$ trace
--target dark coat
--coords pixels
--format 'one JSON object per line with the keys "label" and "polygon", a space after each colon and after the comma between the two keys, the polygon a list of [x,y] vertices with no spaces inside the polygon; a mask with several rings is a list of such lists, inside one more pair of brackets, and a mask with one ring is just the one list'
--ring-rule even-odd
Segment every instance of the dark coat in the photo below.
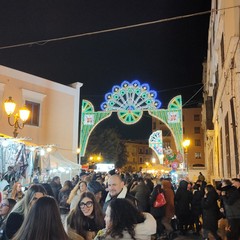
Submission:
{"label": "dark coat", "polygon": [[12,238],[15,233],[19,230],[24,220],[24,216],[20,214],[15,212],[11,212],[8,217],[6,224],[6,236],[10,239]]}
{"label": "dark coat", "polygon": [[202,199],[203,219],[203,228],[209,230],[213,232],[216,232],[218,228],[219,210],[219,208],[217,202],[218,198],[218,194],[214,191],[210,191],[212,192],[208,192],[204,198]]}
{"label": "dark coat", "polygon": [[223,202],[226,216],[227,219],[240,219],[240,191],[236,188],[232,186],[232,187],[227,190],[227,194],[223,196],[222,197]]}
{"label": "dark coat", "polygon": [[54,197],[58,203],[58,198],[60,189],[62,188],[61,184],[57,184],[56,182],[52,181],[50,184],[51,187],[54,195]]}
{"label": "dark coat", "polygon": [[150,198],[150,212],[156,220],[157,219],[163,219],[161,218],[165,215],[165,211],[166,207],[165,205],[161,207],[157,208],[153,207],[154,201],[155,201],[158,194],[159,193],[163,192],[162,187],[161,189],[161,185],[156,185],[153,190],[151,194],[149,200]]}
{"label": "dark coat", "polygon": [[141,211],[148,212],[149,210],[149,201],[150,191],[148,187],[146,186],[144,182],[139,182],[135,187],[130,190],[130,193],[138,200],[140,209]]}
{"label": "dark coat", "polygon": [[202,191],[198,190],[195,190],[193,193],[192,202],[191,206],[192,214],[195,216],[200,216],[202,213],[202,208],[201,204],[203,196]]}
{"label": "dark coat", "polygon": [[177,217],[184,218],[186,217],[188,219],[190,215],[191,204],[192,200],[192,192],[191,192],[187,190],[188,182],[184,180],[183,179],[180,183],[175,195],[175,210]]}

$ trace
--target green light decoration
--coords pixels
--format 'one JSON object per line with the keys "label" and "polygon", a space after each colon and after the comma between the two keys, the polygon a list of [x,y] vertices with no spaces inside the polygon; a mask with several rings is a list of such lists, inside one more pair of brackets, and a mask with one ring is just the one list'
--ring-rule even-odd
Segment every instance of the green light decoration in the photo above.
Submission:
{"label": "green light decoration", "polygon": [[158,119],[164,123],[168,127],[172,134],[175,141],[177,152],[178,152],[182,155],[184,155],[184,153],[182,145],[183,137],[182,118],[182,99],[180,95],[179,95],[171,99],[171,100],[168,105],[168,109],[164,109],[152,111],[148,111],[150,115]]}
{"label": "green light decoration", "polygon": [[162,144],[163,146],[162,141],[162,130],[159,130],[154,132],[150,135],[149,142],[149,147],[153,149],[157,156],[160,164],[163,164],[163,149]]}
{"label": "green light decoration", "polygon": [[161,105],[160,101],[156,99],[157,95],[156,91],[150,89],[149,85],[146,83],[142,84],[137,80],[132,82],[124,81],[120,86],[116,85],[112,87],[112,92],[105,94],[105,101],[101,105],[101,109],[104,110],[95,112],[92,103],[87,100],[82,101],[81,123],[80,136],[80,156],[84,157],[89,137],[94,128],[103,120],[111,116],[112,112],[117,112],[118,118],[125,124],[129,125],[134,124],[140,120],[143,114],[143,111],[148,111],[149,114],[154,117],[165,123],[172,133],[176,146],[178,152],[183,155],[183,148],[181,143],[183,139],[182,120],[182,99],[180,95],[173,98],[168,105],[168,109],[159,109]]}
{"label": "green light decoration", "polygon": [[129,125],[137,123],[142,117],[144,110],[154,110],[160,108],[161,102],[156,99],[157,95],[157,92],[153,90],[150,90],[149,84],[146,83],[142,84],[137,80],[132,82],[124,81],[120,86],[116,85],[112,87],[112,92],[105,94],[105,99],[106,101],[101,104],[101,109],[104,111],[117,111],[118,118],[125,124]]}
{"label": "green light decoration", "polygon": [[83,100],[82,103],[81,121],[80,140],[80,155],[82,158],[85,154],[86,148],[88,141],[90,135],[94,128],[102,121],[107,118],[111,116],[112,112],[103,112],[101,111],[95,112],[92,103],[86,100]]}

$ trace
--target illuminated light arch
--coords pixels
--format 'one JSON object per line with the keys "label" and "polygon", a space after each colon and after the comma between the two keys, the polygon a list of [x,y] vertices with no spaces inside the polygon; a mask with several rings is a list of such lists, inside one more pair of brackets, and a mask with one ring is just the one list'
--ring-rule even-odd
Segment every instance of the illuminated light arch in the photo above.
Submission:
{"label": "illuminated light arch", "polygon": [[105,101],[101,105],[101,109],[104,111],[117,111],[118,118],[125,124],[129,125],[134,124],[139,121],[142,117],[144,110],[153,110],[157,109],[161,107],[161,102],[156,99],[157,95],[157,92],[153,90],[150,90],[149,84],[146,83],[142,84],[137,80],[136,80],[131,83],[127,81],[123,81],[121,86],[116,85],[112,87],[112,92],[105,94]]}
{"label": "illuminated light arch", "polygon": [[102,121],[112,115],[112,112],[117,112],[118,118],[125,124],[129,125],[134,124],[140,120],[143,114],[143,111],[147,111],[151,116],[156,118],[166,124],[173,136],[177,151],[183,155],[183,151],[182,142],[183,138],[182,119],[182,100],[180,95],[173,98],[169,103],[167,109],[159,109],[161,106],[161,102],[157,99],[157,91],[151,90],[148,83],[141,84],[138,80],[132,81],[134,82],[123,81],[121,85],[114,85],[111,92],[105,94],[105,101],[101,105],[101,109],[104,110],[95,112],[92,103],[86,100],[83,100],[82,105],[80,139],[80,155],[82,158],[85,154],[87,143],[90,135],[94,128]]}

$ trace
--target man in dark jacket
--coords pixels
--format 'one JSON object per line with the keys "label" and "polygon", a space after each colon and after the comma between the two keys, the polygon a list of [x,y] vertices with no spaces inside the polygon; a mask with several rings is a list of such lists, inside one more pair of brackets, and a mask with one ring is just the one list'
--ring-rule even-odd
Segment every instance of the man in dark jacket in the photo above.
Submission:
{"label": "man in dark jacket", "polygon": [[222,191],[222,199],[223,201],[226,214],[226,217],[228,221],[230,229],[229,230],[227,234],[227,239],[239,239],[240,237],[240,179],[236,178],[232,179],[232,187],[226,191]]}
{"label": "man in dark jacket", "polygon": [[103,210],[104,214],[110,202],[111,201],[116,198],[125,198],[132,202],[137,208],[138,206],[138,202],[136,198],[127,192],[127,188],[124,184],[124,183],[122,179],[118,174],[113,174],[115,175],[110,176],[108,180],[108,192],[103,208]]}
{"label": "man in dark jacket", "polygon": [[144,212],[149,212],[149,198],[151,193],[149,188],[146,185],[142,177],[140,177],[136,182],[136,184],[131,186],[130,193],[138,200],[139,204],[140,210]]}

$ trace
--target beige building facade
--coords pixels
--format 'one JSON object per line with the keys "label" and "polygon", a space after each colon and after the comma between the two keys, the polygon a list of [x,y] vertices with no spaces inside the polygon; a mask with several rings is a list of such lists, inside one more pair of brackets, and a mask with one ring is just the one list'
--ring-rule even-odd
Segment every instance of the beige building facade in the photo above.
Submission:
{"label": "beige building facade", "polygon": [[[18,138],[24,138],[28,141],[40,146],[54,145],[58,152],[65,158],[77,163],[77,151],[79,139],[80,92],[80,90],[82,83],[77,82],[68,86],[61,84],[10,68],[4,66],[0,66],[0,97],[1,101],[0,120],[0,133],[10,136],[13,136],[13,127],[8,124],[8,118],[4,108],[4,102],[10,95],[17,104],[15,111],[15,114],[25,103],[31,112],[30,119],[25,125],[23,129],[19,131]],[[13,117],[12,115],[11,121],[13,121]]]}
{"label": "beige building facade", "polygon": [[126,148],[127,156],[127,162],[123,169],[126,171],[137,172],[143,170],[141,169],[146,169],[151,167],[151,163],[152,153],[151,149],[149,147],[147,142],[135,141],[126,140],[124,143]]}
{"label": "beige building facade", "polygon": [[202,115],[203,119],[202,124],[204,130],[205,150],[205,155],[209,178],[213,180],[218,179],[235,177],[239,174],[240,162],[239,164],[240,134],[240,46],[240,0],[212,0],[212,12],[210,18],[208,45],[208,54],[206,63],[204,63],[204,72],[203,76],[204,92],[203,94],[204,102],[202,109]]}

